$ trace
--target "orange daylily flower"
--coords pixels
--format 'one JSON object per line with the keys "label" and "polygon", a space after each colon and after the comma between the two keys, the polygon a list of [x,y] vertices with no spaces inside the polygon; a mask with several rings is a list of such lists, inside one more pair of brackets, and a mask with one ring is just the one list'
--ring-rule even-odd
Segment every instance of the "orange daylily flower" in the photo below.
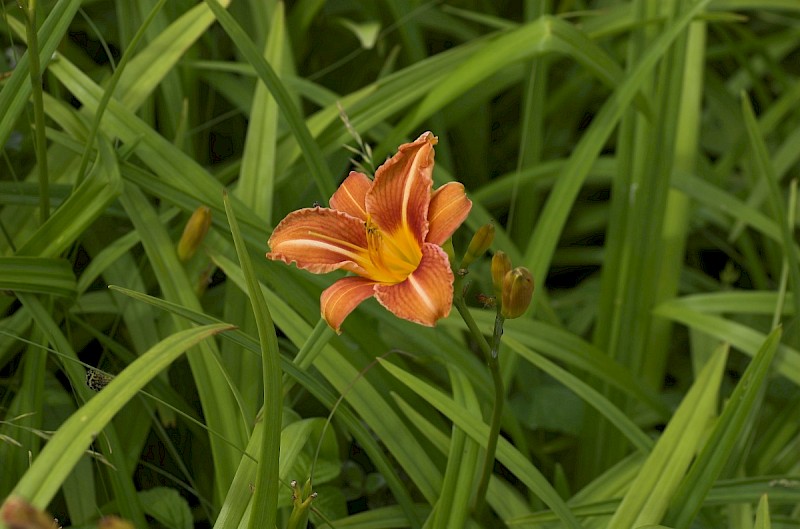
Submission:
{"label": "orange daylily flower", "polygon": [[460,183],[452,182],[432,190],[433,149],[438,139],[427,131],[414,142],[400,146],[397,153],[377,169],[374,180],[359,172],[351,172],[331,198],[329,208],[306,208],[291,213],[278,224],[270,238],[268,258],[296,264],[300,268],[315,273],[326,273],[340,268],[357,274],[338,280],[321,294],[321,314],[337,334],[345,318],[363,301],[372,296],[398,317],[428,326],[448,315],[452,304],[454,278],[448,258],[441,246],[465,219],[472,205]]}

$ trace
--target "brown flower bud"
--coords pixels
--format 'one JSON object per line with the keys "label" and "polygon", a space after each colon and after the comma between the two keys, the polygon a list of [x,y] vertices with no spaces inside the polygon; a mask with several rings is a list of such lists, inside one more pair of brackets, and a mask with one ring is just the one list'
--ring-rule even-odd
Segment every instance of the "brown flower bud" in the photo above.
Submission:
{"label": "brown flower bud", "polygon": [[499,297],[503,289],[503,284],[505,276],[511,269],[512,265],[511,261],[507,254],[502,251],[497,251],[493,257],[491,267],[492,280],[495,296]]}
{"label": "brown flower bud", "polygon": [[99,529],[134,529],[134,525],[130,522],[115,516],[105,516],[99,521],[98,526]]}
{"label": "brown flower bud", "polygon": [[0,512],[0,520],[7,526],[12,529],[58,529],[59,525],[55,519],[45,512],[37,508],[23,498],[16,496],[12,496],[5,501]]}
{"label": "brown flower bud", "polygon": [[508,319],[517,318],[524,314],[530,304],[534,289],[534,283],[532,275],[528,269],[524,267],[517,267],[510,271],[506,274],[503,282],[502,296],[501,317]]}
{"label": "brown flower bud", "polygon": [[483,226],[477,230],[472,239],[465,254],[461,264],[461,268],[466,268],[473,262],[484,254],[490,247],[493,241],[495,232],[495,228],[493,224],[490,223]]}
{"label": "brown flower bud", "polygon": [[211,210],[205,206],[200,206],[194,212],[187,223],[177,247],[178,258],[182,261],[187,261],[193,256],[205,237],[210,227],[211,221]]}

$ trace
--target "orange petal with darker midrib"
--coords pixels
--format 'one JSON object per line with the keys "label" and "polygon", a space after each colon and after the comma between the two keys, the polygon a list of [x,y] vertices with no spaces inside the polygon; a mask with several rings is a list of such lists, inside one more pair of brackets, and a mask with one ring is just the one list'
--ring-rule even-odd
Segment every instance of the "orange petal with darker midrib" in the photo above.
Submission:
{"label": "orange petal with darker midrib", "polygon": [[451,182],[442,186],[433,192],[428,212],[429,230],[425,241],[440,245],[444,243],[465,220],[471,210],[472,202],[467,198],[464,187],[461,183]]}
{"label": "orange petal with darker midrib", "polygon": [[342,211],[365,222],[367,221],[367,215],[365,201],[367,192],[372,187],[372,180],[364,174],[352,170],[350,173],[330,199],[330,207],[337,210]]}
{"label": "orange petal with darker midrib", "polygon": [[422,325],[433,326],[437,320],[448,315],[452,304],[454,279],[447,256],[440,246],[430,243],[425,243],[422,248],[422,259],[417,269],[403,282],[393,285],[378,284],[375,288],[375,296],[382,305],[399,317]]}
{"label": "orange petal with darker midrib", "polygon": [[364,300],[374,295],[375,282],[361,277],[347,277],[337,281],[323,292],[320,299],[321,309],[321,314],[331,328],[335,330],[337,334],[341,333],[340,328],[345,318]]}
{"label": "orange petal with darker midrib", "polygon": [[364,273],[363,264],[368,263],[366,233],[364,223],[356,218],[341,212],[325,208],[305,208],[291,213],[278,224],[269,240],[270,251],[266,257],[275,260],[282,260],[288,264],[295,262],[299,268],[315,273],[326,273],[340,268],[358,273]]}
{"label": "orange petal with darker midrib", "polygon": [[433,146],[437,140],[429,131],[413,142],[400,146],[397,154],[385,162],[376,172],[372,187],[366,195],[366,209],[372,221],[384,232],[393,235],[403,231],[408,234],[421,246],[428,231],[427,216],[431,193],[434,158]]}

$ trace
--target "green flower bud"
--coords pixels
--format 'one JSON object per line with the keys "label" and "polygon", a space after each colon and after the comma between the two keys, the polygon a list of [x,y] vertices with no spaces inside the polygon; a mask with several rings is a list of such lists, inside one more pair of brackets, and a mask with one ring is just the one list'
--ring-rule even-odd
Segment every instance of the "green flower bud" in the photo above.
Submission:
{"label": "green flower bud", "polygon": [[512,265],[511,260],[505,252],[501,251],[497,251],[493,257],[491,267],[492,280],[495,296],[499,297],[503,289],[503,284],[505,276],[511,269]]}
{"label": "green flower bud", "polygon": [[503,318],[508,319],[517,318],[524,314],[530,304],[534,289],[534,283],[532,275],[528,269],[524,267],[517,267],[507,273],[504,278],[503,284],[501,314]]}
{"label": "green flower bud", "polygon": [[187,223],[177,247],[178,258],[182,261],[187,261],[193,256],[205,237],[210,227],[211,221],[211,210],[205,206],[200,206],[194,212]]}
{"label": "green flower bud", "polygon": [[494,239],[495,229],[494,225],[490,223],[483,226],[477,230],[472,239],[465,254],[461,264],[461,268],[466,268],[473,262],[484,254],[490,247]]}

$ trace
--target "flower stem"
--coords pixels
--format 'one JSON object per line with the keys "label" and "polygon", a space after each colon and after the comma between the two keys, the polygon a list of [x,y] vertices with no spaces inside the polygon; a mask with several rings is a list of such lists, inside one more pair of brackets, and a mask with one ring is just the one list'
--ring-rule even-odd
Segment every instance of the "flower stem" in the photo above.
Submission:
{"label": "flower stem", "polygon": [[505,393],[497,355],[503,330],[503,318],[498,312],[490,346],[468,309],[461,292],[461,282],[462,278],[457,275],[454,287],[456,292],[453,303],[472,334],[482,352],[491,373],[495,392],[489,432],[484,460],[476,493],[473,499],[472,509],[473,515],[479,518],[483,515],[488,484],[493,471],[496,450],[501,423]]}

